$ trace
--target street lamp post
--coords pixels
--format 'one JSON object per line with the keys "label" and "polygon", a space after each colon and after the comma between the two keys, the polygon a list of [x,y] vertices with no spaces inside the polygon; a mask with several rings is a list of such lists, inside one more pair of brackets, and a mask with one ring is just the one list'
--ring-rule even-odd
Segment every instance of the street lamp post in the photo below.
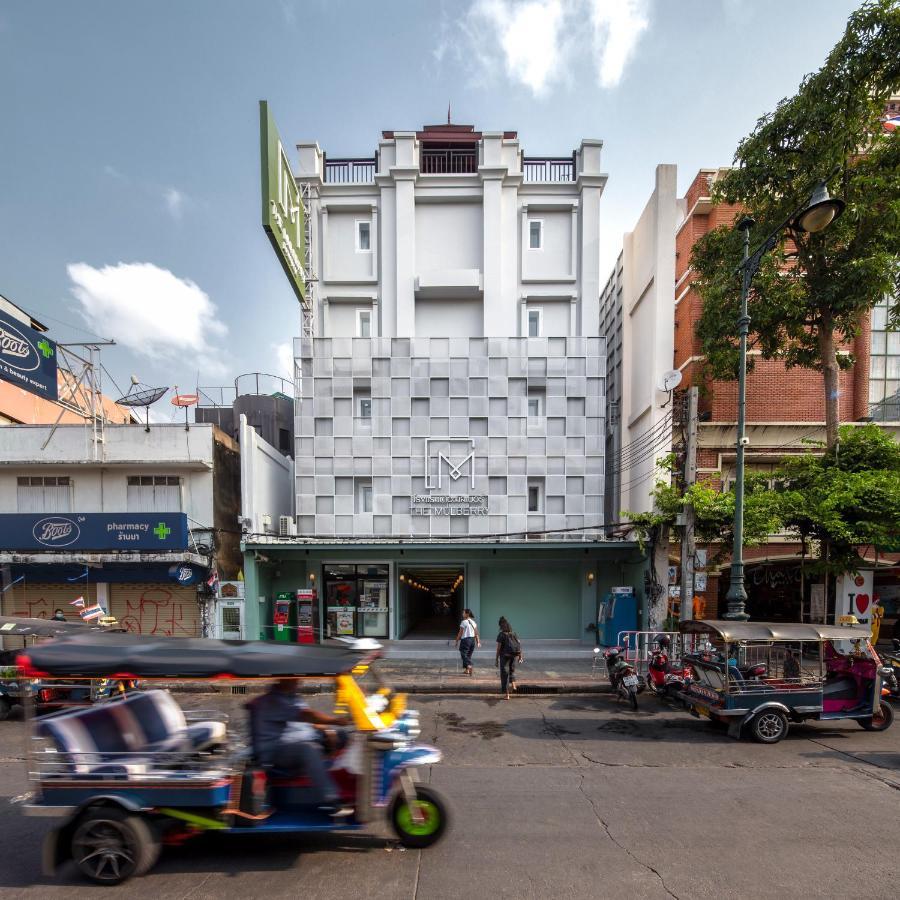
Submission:
{"label": "street lamp post", "polygon": [[748,310],[748,299],[753,277],[758,272],[764,255],[775,247],[783,231],[816,233],[823,230],[843,212],[844,202],[837,198],[830,198],[825,182],[819,182],[808,203],[790,216],[774,230],[754,253],[750,254],[750,231],[756,223],[747,215],[736,224],[743,233],[743,259],[739,269],[742,275],[740,316],[738,320],[739,336],[738,407],[737,413],[735,477],[735,505],[733,529],[733,546],[729,590],[726,595],[727,609],[722,618],[733,620],[747,620],[746,605],[747,598],[744,576],[743,545],[745,460],[744,455],[748,441],[745,433],[747,346],[750,321]]}

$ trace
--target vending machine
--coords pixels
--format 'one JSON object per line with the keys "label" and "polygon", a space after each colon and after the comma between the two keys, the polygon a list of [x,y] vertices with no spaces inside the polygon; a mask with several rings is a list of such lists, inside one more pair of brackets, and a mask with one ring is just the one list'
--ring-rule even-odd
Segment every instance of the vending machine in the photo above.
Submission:
{"label": "vending machine", "polygon": [[623,631],[633,631],[637,629],[637,606],[633,587],[629,586],[612,587],[610,592],[605,595],[599,604],[597,622],[598,645],[608,647],[617,645],[618,634]]}

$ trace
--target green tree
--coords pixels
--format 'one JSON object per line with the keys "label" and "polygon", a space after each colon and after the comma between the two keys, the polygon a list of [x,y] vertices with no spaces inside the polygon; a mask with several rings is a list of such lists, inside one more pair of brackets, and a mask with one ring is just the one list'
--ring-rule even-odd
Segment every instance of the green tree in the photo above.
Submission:
{"label": "green tree", "polygon": [[842,425],[838,444],[821,454],[808,453],[796,458],[784,460],[778,474],[780,489],[777,495],[780,514],[785,527],[804,539],[818,542],[821,548],[819,569],[827,573],[837,574],[858,569],[860,548],[883,547],[895,543],[900,532],[900,446],[877,426],[871,424],[860,427]]}
{"label": "green tree", "polygon": [[[788,367],[801,366],[823,372],[827,447],[833,447],[839,438],[839,370],[853,366],[853,357],[837,352],[841,342],[855,337],[871,307],[885,295],[896,298],[890,308],[890,325],[900,328],[900,266],[900,133],[887,134],[879,123],[886,99],[900,90],[900,0],[872,0],[863,4],[850,18],[844,35],[819,71],[805,78],[795,96],[782,100],[739,145],[735,157],[736,166],[714,185],[714,200],[740,206],[756,221],[750,247],[760,245],[792,212],[805,205],[815,184],[824,180],[833,194],[847,202],[844,214],[820,234],[793,231],[765,257],[749,299],[750,347],[758,349],[764,359],[782,359]],[[741,284],[736,268],[741,259],[742,237],[733,227],[719,227],[700,239],[693,249],[692,262],[704,307],[697,326],[710,377],[735,379],[738,365],[737,334]]]}

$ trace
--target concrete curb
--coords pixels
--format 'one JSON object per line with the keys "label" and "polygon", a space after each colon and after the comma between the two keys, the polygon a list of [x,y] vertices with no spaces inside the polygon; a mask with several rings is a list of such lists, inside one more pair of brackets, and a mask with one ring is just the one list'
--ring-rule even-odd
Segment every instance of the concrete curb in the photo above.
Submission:
{"label": "concrete curb", "polygon": [[[464,682],[387,680],[393,688],[410,694],[423,695],[500,695],[500,688],[496,680],[481,682],[474,681]],[[610,693],[610,685],[605,681],[575,682],[561,679],[519,682],[518,695],[564,695]],[[246,694],[255,693],[254,688],[262,688],[268,681],[264,679],[258,681],[237,681],[213,686],[208,683],[171,682],[158,684],[174,693],[193,694],[227,693]],[[330,692],[334,689],[331,681],[299,683],[298,694],[313,695]]]}

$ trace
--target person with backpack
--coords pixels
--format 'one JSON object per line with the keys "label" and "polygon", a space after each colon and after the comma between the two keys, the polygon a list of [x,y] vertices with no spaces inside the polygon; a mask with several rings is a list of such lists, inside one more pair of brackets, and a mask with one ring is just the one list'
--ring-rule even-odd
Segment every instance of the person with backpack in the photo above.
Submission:
{"label": "person with backpack", "polygon": [[506,699],[510,699],[510,691],[516,691],[515,667],[517,662],[522,659],[522,646],[517,634],[513,631],[509,622],[505,617],[501,617],[498,622],[500,630],[497,637],[497,644],[495,664],[500,669],[501,692],[505,693]]}

